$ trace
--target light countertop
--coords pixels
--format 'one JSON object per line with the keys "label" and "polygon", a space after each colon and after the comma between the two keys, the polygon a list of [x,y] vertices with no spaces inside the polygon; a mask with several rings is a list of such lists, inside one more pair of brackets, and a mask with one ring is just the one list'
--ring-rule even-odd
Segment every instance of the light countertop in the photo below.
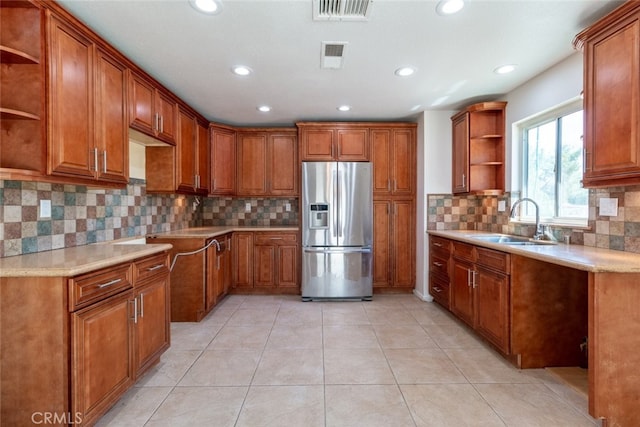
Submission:
{"label": "light countertop", "polygon": [[640,273],[640,254],[578,245],[569,245],[562,243],[554,245],[534,245],[520,246],[495,243],[474,239],[472,236],[498,234],[488,232],[468,230],[452,230],[442,231],[430,230],[426,233],[433,235],[460,241],[534,259],[590,272]]}
{"label": "light countertop", "polygon": [[256,232],[265,231],[286,231],[290,232],[299,230],[299,226],[211,226],[207,227],[195,227],[167,232],[150,234],[145,237],[150,238],[156,237],[159,238],[211,238],[232,232],[247,231],[252,231]]}

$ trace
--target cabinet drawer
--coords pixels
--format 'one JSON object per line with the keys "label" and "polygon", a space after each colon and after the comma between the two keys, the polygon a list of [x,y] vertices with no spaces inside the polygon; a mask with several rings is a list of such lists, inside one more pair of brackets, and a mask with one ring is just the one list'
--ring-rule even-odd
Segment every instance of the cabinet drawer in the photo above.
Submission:
{"label": "cabinet drawer", "polygon": [[69,310],[73,311],[132,287],[132,269],[130,263],[120,265],[79,276],[69,279]]}
{"label": "cabinet drawer", "polygon": [[453,244],[453,255],[458,258],[466,260],[473,262],[474,260],[474,246],[472,245],[454,241]]}
{"label": "cabinet drawer", "polygon": [[430,271],[438,273],[443,276],[448,277],[449,275],[449,256],[446,257],[439,253],[434,251],[430,252],[430,265],[429,267]]}
{"label": "cabinet drawer", "polygon": [[255,238],[255,245],[278,244],[296,244],[298,240],[296,233],[256,233]]}
{"label": "cabinet drawer", "polygon": [[437,250],[449,254],[451,251],[451,241],[447,239],[431,235],[429,238],[430,246],[430,250]]}
{"label": "cabinet drawer", "polygon": [[437,274],[432,272],[430,275],[430,285],[429,287],[431,296],[438,302],[448,309],[449,308],[450,294],[450,286],[449,281],[445,278]]}
{"label": "cabinet drawer", "polygon": [[167,274],[169,273],[169,265],[167,253],[162,253],[160,254],[145,258],[134,262],[134,282],[138,283],[150,277]]}
{"label": "cabinet drawer", "polygon": [[476,247],[477,258],[476,261],[477,265],[481,265],[498,271],[506,274],[510,274],[510,254],[480,247]]}

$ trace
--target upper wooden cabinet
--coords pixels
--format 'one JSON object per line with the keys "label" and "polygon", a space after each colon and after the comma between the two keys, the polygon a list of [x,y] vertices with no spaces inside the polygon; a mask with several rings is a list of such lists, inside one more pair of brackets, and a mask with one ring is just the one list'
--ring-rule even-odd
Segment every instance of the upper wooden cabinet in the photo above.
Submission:
{"label": "upper wooden cabinet", "polygon": [[297,123],[301,147],[301,161],[329,161],[333,160],[348,161],[370,161],[370,146],[368,125],[344,123]]}
{"label": "upper wooden cabinet", "polygon": [[171,144],[175,145],[178,130],[177,121],[177,112],[178,108],[177,103],[170,95],[159,89],[150,81],[144,77],[132,71],[129,102],[130,126],[135,129],[147,135]]}
{"label": "upper wooden cabinet", "polygon": [[210,194],[215,195],[234,195],[236,188],[236,133],[235,129],[215,125],[211,125],[210,129],[211,177]]}
{"label": "upper wooden cabinet", "polygon": [[53,14],[49,14],[49,111],[48,134],[48,174],[121,183],[128,182],[128,140],[126,100],[127,96],[127,85],[126,66],[97,46],[90,35]]}
{"label": "upper wooden cabinet", "polygon": [[584,50],[584,161],[583,186],[588,187],[631,185],[640,183],[640,80],[640,2],[631,1],[624,4],[576,36],[574,47]]}
{"label": "upper wooden cabinet", "polygon": [[505,187],[505,114],[506,102],[485,102],[472,105],[452,117],[452,190],[454,194],[459,193],[502,194]]}
{"label": "upper wooden cabinet", "polygon": [[2,142],[0,146],[0,179],[22,179],[23,175],[39,177],[45,174],[46,168],[45,118],[45,83],[43,22],[42,17],[44,13],[40,7],[28,1],[0,2],[0,95],[0,121]]}
{"label": "upper wooden cabinet", "polygon": [[242,130],[237,132],[237,196],[296,196],[298,192],[298,173],[297,134],[295,130]]}
{"label": "upper wooden cabinet", "polygon": [[416,125],[411,124],[402,127],[378,128],[371,128],[370,133],[372,148],[373,176],[373,189],[374,195],[410,196],[415,194],[416,178]]}

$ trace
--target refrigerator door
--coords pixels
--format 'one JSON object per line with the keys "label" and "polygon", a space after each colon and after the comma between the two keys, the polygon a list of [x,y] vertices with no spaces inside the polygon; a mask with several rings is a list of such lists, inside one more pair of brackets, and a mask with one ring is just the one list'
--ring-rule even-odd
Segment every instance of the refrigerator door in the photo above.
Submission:
{"label": "refrigerator door", "polygon": [[337,168],[337,195],[338,199],[337,222],[338,246],[372,246],[373,217],[372,186],[371,163],[357,162],[339,162]]}
{"label": "refrigerator door", "polygon": [[336,213],[338,208],[337,197],[338,174],[336,162],[302,162],[302,246],[338,246],[337,218]]}
{"label": "refrigerator door", "polygon": [[337,298],[357,298],[367,300],[372,299],[372,253],[371,248],[357,248],[303,248],[303,261],[302,300],[306,301],[314,299]]}

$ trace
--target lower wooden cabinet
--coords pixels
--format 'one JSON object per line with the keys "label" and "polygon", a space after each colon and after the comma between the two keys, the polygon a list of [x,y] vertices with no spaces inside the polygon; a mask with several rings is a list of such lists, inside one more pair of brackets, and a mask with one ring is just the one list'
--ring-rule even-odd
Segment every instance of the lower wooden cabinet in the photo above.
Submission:
{"label": "lower wooden cabinet", "polygon": [[451,282],[450,275],[451,241],[434,236],[429,236],[429,291],[434,300],[446,308],[450,309]]}
{"label": "lower wooden cabinet", "polygon": [[72,424],[93,425],[145,371],[158,362],[161,355],[169,346],[170,334],[168,289],[169,283],[169,255],[165,252],[71,277],[2,277],[0,285],[2,296],[0,303],[2,351],[0,375],[2,395],[0,410],[2,425],[28,425],[45,423],[44,414],[57,415],[56,424]]}
{"label": "lower wooden cabinet", "polygon": [[233,253],[234,265],[234,273],[233,290],[237,293],[287,293],[298,294],[300,289],[299,274],[299,254],[300,248],[297,232],[240,232],[234,234],[234,249]]}

